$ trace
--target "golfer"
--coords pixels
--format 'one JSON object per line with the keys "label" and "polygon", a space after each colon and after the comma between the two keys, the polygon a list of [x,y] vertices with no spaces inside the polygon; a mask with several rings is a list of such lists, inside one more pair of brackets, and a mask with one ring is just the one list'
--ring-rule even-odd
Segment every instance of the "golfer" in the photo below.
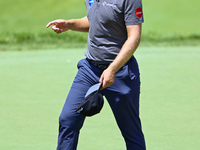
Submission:
{"label": "golfer", "polygon": [[141,36],[141,24],[143,23],[142,0],[85,0],[85,4],[87,9],[87,16],[83,18],[67,20],[60,19],[49,22],[46,27],[53,25],[52,28],[57,34],[70,30],[85,32],[88,32],[88,42],[85,54],[86,57],[78,62],[78,71],[75,77],[59,118],[59,132],[57,150],[76,150],[79,136],[79,132],[83,125],[85,118],[85,116],[76,112],[77,108],[83,99],[88,89],[93,85],[97,83],[103,83],[101,89],[102,94],[105,96],[111,108],[119,128],[125,141],[127,150],[146,150],[144,136],[141,128],[141,124],[139,116],[139,105],[140,83],[140,77],[137,62],[133,55],[139,45]]}

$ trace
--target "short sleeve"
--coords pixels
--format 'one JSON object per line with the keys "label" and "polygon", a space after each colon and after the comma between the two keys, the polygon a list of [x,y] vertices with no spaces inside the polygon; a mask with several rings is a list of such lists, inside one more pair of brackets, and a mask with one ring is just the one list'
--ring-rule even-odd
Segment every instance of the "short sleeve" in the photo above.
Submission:
{"label": "short sleeve", "polygon": [[142,1],[140,0],[125,0],[124,9],[124,20],[126,25],[130,25],[143,23],[144,21],[143,16]]}
{"label": "short sleeve", "polygon": [[85,4],[87,11],[89,6],[88,0],[85,0]]}

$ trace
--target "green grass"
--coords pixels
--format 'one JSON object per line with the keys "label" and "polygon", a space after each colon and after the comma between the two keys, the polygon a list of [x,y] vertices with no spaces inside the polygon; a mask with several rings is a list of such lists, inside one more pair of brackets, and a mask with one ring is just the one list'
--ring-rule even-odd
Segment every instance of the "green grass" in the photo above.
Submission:
{"label": "green grass", "polygon": [[59,0],[42,0],[44,1],[37,0],[31,1],[33,0],[8,0],[4,1],[0,1],[1,17],[0,15],[1,26],[0,31],[3,32],[29,32],[33,33],[38,32],[36,33],[45,32],[49,31],[45,28],[47,23],[52,20],[62,18],[67,18],[65,19],[84,17],[86,14],[86,10],[84,5],[84,1],[80,0],[71,0],[67,1]]}
{"label": "green grass", "polygon": [[[44,28],[49,21],[61,18],[65,19],[78,18],[84,17],[86,14],[86,9],[84,4],[84,0],[70,0],[66,1],[60,0],[45,0],[41,1],[37,0],[33,1],[29,0],[2,0],[0,3],[1,16],[0,14],[0,50],[16,50],[39,49],[60,48],[79,47],[83,47],[83,41],[86,41],[86,34],[67,33],[62,35],[52,36],[52,30]],[[163,1],[151,0],[153,1],[143,0],[144,16],[145,22],[143,25],[143,45],[147,46],[166,46],[164,45],[172,46],[176,45],[177,46],[199,46],[200,36],[200,30],[199,26],[200,22],[200,13],[199,9],[200,1],[196,0],[188,1],[173,0]],[[180,40],[181,36],[184,40]],[[194,39],[190,37],[197,37]]]}
{"label": "green grass", "polygon": [[198,8],[199,4],[200,6],[200,1],[196,0],[187,1],[175,0],[160,1],[156,0],[149,1],[147,0],[143,0],[145,22],[143,28],[143,32],[146,33],[150,32],[154,32],[162,34],[185,34],[196,33],[200,34],[200,30],[199,26],[200,22],[200,11]]}
{"label": "green grass", "polygon": [[[53,50],[8,51],[0,53],[0,134],[0,149],[11,150],[42,150],[46,149],[51,150],[55,149],[57,141],[58,123],[58,118],[74,76],[77,72],[76,67],[77,61],[84,57],[84,53],[85,49],[57,49]],[[199,143],[200,133],[199,106],[200,108],[199,94],[200,82],[199,78],[200,74],[199,68],[200,58],[200,47],[141,47],[137,50],[135,55],[139,63],[141,75],[141,92],[140,113],[148,150],[200,150],[200,145]],[[116,125],[110,109],[106,101],[102,111],[100,114],[87,119],[81,132],[78,150],[125,150],[125,144]]]}
{"label": "green grass", "polygon": [[[46,149],[51,150],[55,149],[57,141],[58,123],[58,117],[59,115],[76,71],[76,64],[79,59],[83,58],[86,45],[86,38],[87,34],[69,32],[59,35],[53,33],[51,29],[44,28],[48,22],[55,19],[62,18],[66,19],[82,17],[86,15],[86,11],[83,0],[70,0],[66,1],[58,0],[45,0],[41,1],[37,0],[33,1],[29,0],[1,0],[0,5],[1,14],[0,17],[0,122],[0,149],[5,150],[42,150]],[[143,0],[144,16],[145,21],[143,28],[141,47],[137,50],[136,55],[140,65],[142,83],[141,96],[141,117],[148,150],[199,150],[200,129],[199,110],[200,105],[199,96],[200,82],[199,78],[200,74],[199,68],[200,60],[200,48],[191,46],[199,46],[200,42],[200,13],[199,9],[200,1],[196,0],[188,1],[173,0],[163,1],[152,0],[152,1]],[[125,145],[107,103],[99,115],[87,119],[81,132],[78,150],[121,150],[125,149]],[[79,49],[73,49],[69,47],[83,47]],[[164,46],[180,46],[178,47],[162,47]],[[11,51],[13,50],[23,50],[21,51]],[[149,48],[144,46],[152,46]]]}
{"label": "green grass", "polygon": [[[46,24],[50,21],[55,19],[62,18],[70,19],[71,18],[77,18],[82,17],[86,15],[86,9],[84,4],[84,0],[70,0],[66,1],[60,0],[42,0],[44,1],[36,0],[33,1],[29,0],[7,0],[5,1],[0,1],[0,7],[1,13],[0,17],[1,25],[0,31],[11,32],[47,32],[47,29],[45,29]],[[143,29],[145,33],[151,32],[155,32],[160,34],[181,33],[179,34],[187,33],[185,34],[196,33],[200,33],[200,27],[199,29],[200,19],[200,13],[199,9],[200,1],[196,0],[186,1],[175,0],[161,1],[154,0],[150,1],[146,0],[143,0],[144,14],[145,21]]]}
{"label": "green grass", "polygon": [[8,51],[15,50],[31,50],[35,49],[62,48],[86,47],[87,43],[87,34],[85,33],[81,33],[70,31],[66,32],[66,33],[58,35],[52,32],[53,33],[39,33],[41,34],[33,33],[3,33],[1,37],[0,38],[0,49],[1,51],[5,51],[10,50]]}
{"label": "green grass", "polygon": [[[22,50],[43,49],[68,48],[86,48],[87,42],[87,35],[86,33],[82,34],[77,32],[70,31],[63,34],[58,35],[54,33],[33,34],[29,33],[5,33],[1,35],[0,40],[0,49],[1,51]],[[196,34],[197,35],[182,35],[176,36],[178,35],[168,36],[163,36],[156,34],[150,33],[152,34],[147,35],[143,35],[142,38],[140,45],[143,46],[162,46],[160,47],[167,46],[200,46],[200,35]]]}
{"label": "green grass", "polygon": [[[29,33],[5,33],[1,35],[0,40],[0,49],[1,51],[22,50],[45,49],[70,48],[86,48],[87,42],[87,33],[81,33],[70,31],[67,32],[59,35],[58,35],[54,33],[44,33],[36,34],[38,33],[33,34]],[[151,33],[147,35],[142,35],[142,39],[140,45],[141,46],[162,46],[160,47],[167,46],[200,46],[200,35],[196,34],[192,35],[174,35],[170,36],[155,34],[156,33]]]}

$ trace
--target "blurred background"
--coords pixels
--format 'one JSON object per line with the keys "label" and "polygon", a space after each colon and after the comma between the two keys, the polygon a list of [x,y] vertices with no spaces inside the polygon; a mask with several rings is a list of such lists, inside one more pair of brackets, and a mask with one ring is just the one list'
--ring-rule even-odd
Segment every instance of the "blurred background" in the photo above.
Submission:
{"label": "blurred background", "polygon": [[[1,22],[0,27],[0,50],[14,49],[18,49],[37,48],[49,48],[54,47],[58,45],[62,47],[69,47],[69,42],[64,41],[70,41],[70,47],[73,46],[77,47],[77,44],[71,44],[71,43],[77,43],[82,44],[86,42],[86,34],[70,33],[65,33],[58,36],[54,34],[49,30],[45,29],[46,24],[50,21],[61,18],[66,19],[85,17],[86,13],[86,9],[83,0],[70,0],[66,1],[58,0],[45,0],[41,1],[35,0],[36,1],[26,0],[7,0],[5,1],[1,0],[0,5],[1,12],[0,21]],[[199,1],[195,0],[187,1],[173,0],[175,1],[161,1],[155,0],[151,1],[143,0],[143,7],[145,23],[143,25],[143,38],[142,45],[158,45],[162,44],[167,45],[199,45],[200,33],[200,27],[199,29],[200,22]]]}
{"label": "blurred background", "polygon": [[[69,31],[58,35],[50,29],[46,29],[46,24],[51,21],[57,19],[63,19],[80,18],[86,16],[86,9],[83,0],[33,0],[1,0],[0,3],[0,149],[5,150],[42,150],[46,149],[51,150],[56,149],[58,129],[58,118],[74,77],[77,71],[76,66],[77,62],[84,57],[87,39],[87,33],[81,33]],[[175,0],[162,1],[154,0],[143,0],[143,7],[144,19],[141,44],[134,55],[137,59],[140,67],[141,77],[141,91],[140,114],[148,150],[200,150],[200,121],[199,117],[200,99],[199,93],[200,87],[200,70],[199,66],[200,62],[200,1],[196,0],[187,1]],[[80,135],[80,141],[78,146],[78,150],[125,150],[125,144],[107,102],[105,102],[104,108],[100,114],[87,119]]]}

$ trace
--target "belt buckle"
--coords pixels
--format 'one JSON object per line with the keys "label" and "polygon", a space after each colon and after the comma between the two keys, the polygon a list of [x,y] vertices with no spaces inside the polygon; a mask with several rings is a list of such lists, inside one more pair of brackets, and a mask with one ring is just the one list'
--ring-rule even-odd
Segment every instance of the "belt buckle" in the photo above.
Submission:
{"label": "belt buckle", "polygon": [[91,63],[100,69],[104,70],[110,65],[108,64],[102,64],[92,60],[90,60]]}
{"label": "belt buckle", "polygon": [[97,64],[97,66],[99,69],[103,69],[103,70],[107,69],[108,65],[106,64]]}

